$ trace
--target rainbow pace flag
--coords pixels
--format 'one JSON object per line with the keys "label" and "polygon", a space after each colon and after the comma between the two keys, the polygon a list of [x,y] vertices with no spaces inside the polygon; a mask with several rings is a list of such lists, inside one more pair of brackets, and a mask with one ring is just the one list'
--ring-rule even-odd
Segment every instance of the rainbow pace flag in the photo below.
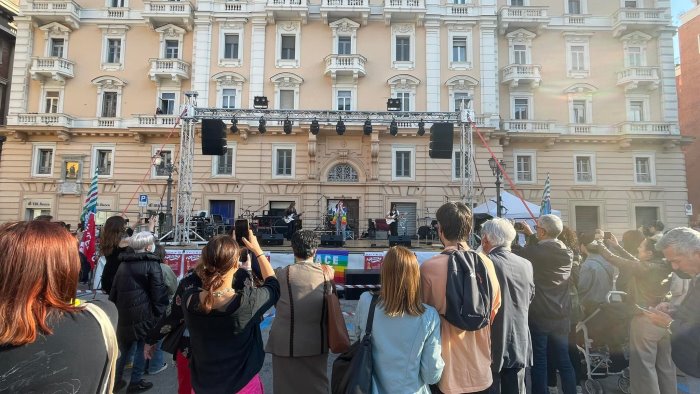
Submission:
{"label": "rainbow pace flag", "polygon": [[540,208],[540,216],[548,214],[551,214],[551,188],[550,175],[548,174],[545,182],[542,200]]}
{"label": "rainbow pace flag", "polygon": [[90,185],[81,216],[81,220],[83,223],[83,232],[79,247],[80,252],[86,256],[93,270],[97,261],[96,250],[96,237],[95,220],[98,190],[98,169],[96,168]]}

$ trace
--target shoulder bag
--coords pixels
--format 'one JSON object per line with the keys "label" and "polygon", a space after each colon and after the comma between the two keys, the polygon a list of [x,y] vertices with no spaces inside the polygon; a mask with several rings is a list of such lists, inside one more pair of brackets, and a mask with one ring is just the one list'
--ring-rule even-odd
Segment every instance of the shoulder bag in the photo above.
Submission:
{"label": "shoulder bag", "polygon": [[116,365],[118,354],[118,347],[115,330],[109,318],[104,311],[94,304],[86,303],[85,310],[95,318],[100,326],[105,344],[107,353],[107,357],[105,369],[102,375],[104,380],[100,382],[98,394],[111,394],[114,389]]}
{"label": "shoulder bag", "polygon": [[375,308],[378,296],[373,294],[368,314],[364,337],[353,344],[349,350],[341,355],[334,361],[332,369],[331,388],[333,394],[366,394],[371,393],[373,367],[371,333]]}
{"label": "shoulder bag", "polygon": [[[347,351],[350,347],[350,341],[346,326],[345,321],[337,294],[335,283],[331,280],[326,280],[325,271],[322,265],[322,270],[324,278],[324,309],[322,313],[322,319],[325,319],[327,331],[329,349],[334,353],[342,353]],[[328,288],[330,286],[330,292]]]}

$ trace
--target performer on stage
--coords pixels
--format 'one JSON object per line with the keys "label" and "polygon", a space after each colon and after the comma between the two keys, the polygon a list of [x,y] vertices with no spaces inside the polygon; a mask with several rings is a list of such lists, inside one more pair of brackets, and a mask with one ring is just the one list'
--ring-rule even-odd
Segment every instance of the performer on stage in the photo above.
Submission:
{"label": "performer on stage", "polygon": [[285,220],[290,219],[287,223],[287,230],[285,234],[285,238],[290,241],[292,236],[296,230],[298,217],[297,211],[295,207],[295,202],[291,202],[287,209],[285,210],[284,214]]}
{"label": "performer on stage", "polygon": [[345,231],[347,224],[347,209],[344,205],[341,199],[336,205],[333,214],[332,224],[335,224],[336,230],[336,235],[341,235],[344,242],[346,237]]}
{"label": "performer on stage", "polygon": [[396,204],[392,202],[390,210],[386,216],[386,221],[388,225],[389,223],[390,229],[390,235],[394,236],[398,236],[398,221],[400,213],[396,208]]}

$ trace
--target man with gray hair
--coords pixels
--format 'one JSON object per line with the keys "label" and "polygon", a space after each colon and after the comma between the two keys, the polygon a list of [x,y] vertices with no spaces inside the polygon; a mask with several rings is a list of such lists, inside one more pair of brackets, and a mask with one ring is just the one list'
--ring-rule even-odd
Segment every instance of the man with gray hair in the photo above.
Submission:
{"label": "man with gray hair", "polygon": [[493,262],[502,293],[502,302],[501,307],[492,325],[491,340],[493,384],[490,389],[489,393],[520,394],[526,393],[525,378],[525,368],[532,366],[532,346],[528,324],[529,305],[535,295],[535,285],[533,279],[533,268],[529,261],[512,253],[511,245],[517,234],[510,221],[502,218],[494,218],[481,225],[482,249]]}
{"label": "man with gray hair", "polygon": [[[562,232],[563,224],[560,218],[552,214],[540,216],[536,228],[537,238],[529,242],[527,246],[515,252],[532,263],[534,280],[536,291],[529,312],[529,324],[533,346],[533,366],[531,370],[532,392],[539,394],[547,392],[547,361],[555,362],[560,372],[563,394],[576,394],[576,378],[568,353],[568,339],[570,328],[571,300],[569,288],[573,257],[573,253],[556,237]],[[528,237],[534,234],[526,222],[520,222],[517,227]],[[552,346],[551,352],[556,360],[547,360],[548,346]]]}
{"label": "man with gray hair", "polygon": [[700,393],[700,284],[698,284],[700,271],[700,232],[687,227],[673,228],[656,243],[656,249],[662,251],[667,261],[681,278],[693,279],[687,295],[677,308],[668,303],[661,303],[655,308],[651,308],[645,314],[655,325],[669,329],[671,335],[672,357],[677,367],[686,374],[686,381],[689,387],[689,393]]}

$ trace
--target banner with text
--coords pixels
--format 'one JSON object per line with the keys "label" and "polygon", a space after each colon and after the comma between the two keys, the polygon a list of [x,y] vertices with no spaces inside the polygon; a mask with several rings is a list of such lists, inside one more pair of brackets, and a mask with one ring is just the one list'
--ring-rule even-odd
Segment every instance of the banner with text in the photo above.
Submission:
{"label": "banner with text", "polygon": [[349,252],[346,250],[323,250],[317,252],[315,262],[328,265],[334,268],[335,272],[334,281],[338,284],[345,284],[345,272],[348,266]]}
{"label": "banner with text", "polygon": [[185,273],[194,268],[197,264],[201,255],[201,250],[184,250],[184,265]]}
{"label": "banner with text", "polygon": [[166,255],[165,253],[164,263],[171,267],[171,268],[177,277],[181,277],[183,274],[182,270],[182,266],[183,250],[176,250],[166,249]]}
{"label": "banner with text", "polygon": [[364,252],[364,269],[367,270],[381,269],[385,253],[383,252]]}

